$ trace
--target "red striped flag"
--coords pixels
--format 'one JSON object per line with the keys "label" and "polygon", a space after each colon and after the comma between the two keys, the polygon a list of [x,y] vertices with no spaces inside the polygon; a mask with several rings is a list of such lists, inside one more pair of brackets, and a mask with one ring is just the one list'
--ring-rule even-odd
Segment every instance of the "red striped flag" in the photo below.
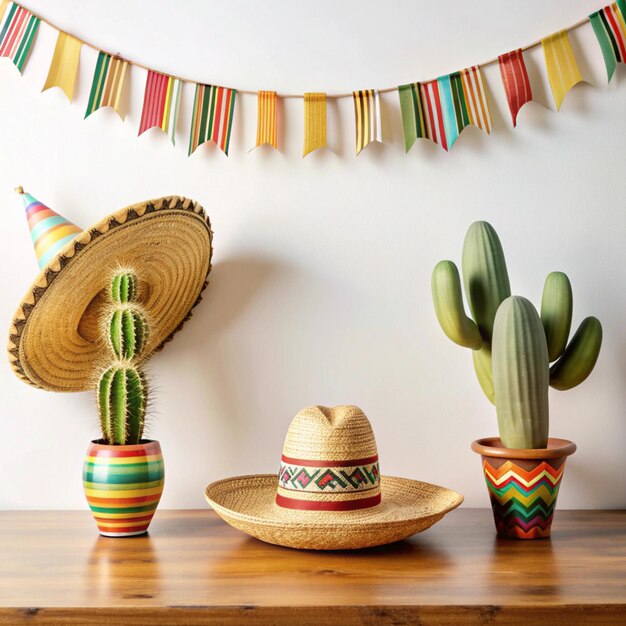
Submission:
{"label": "red striped flag", "polygon": [[182,81],[178,79],[149,70],[146,83],[143,108],[138,136],[155,126],[160,128],[169,135],[173,144],[175,143],[175,132],[179,109]]}
{"label": "red striped flag", "polygon": [[518,113],[522,106],[533,99],[531,87],[521,48],[517,50],[498,56],[501,75],[514,127],[515,127]]}
{"label": "red striped flag", "polygon": [[428,82],[420,84],[420,89],[426,125],[426,134],[429,139],[440,145],[447,151],[448,149],[448,143],[446,135],[445,126],[438,82],[436,79]]}

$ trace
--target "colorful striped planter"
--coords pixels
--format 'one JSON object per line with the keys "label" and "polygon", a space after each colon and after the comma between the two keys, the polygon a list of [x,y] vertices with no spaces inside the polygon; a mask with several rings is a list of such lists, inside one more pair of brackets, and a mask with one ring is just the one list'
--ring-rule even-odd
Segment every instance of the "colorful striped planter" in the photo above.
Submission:
{"label": "colorful striped planter", "polygon": [[141,444],[133,445],[104,445],[94,441],[90,444],[85,459],[83,471],[83,485],[88,502],[101,535],[116,537],[138,535],[146,532],[159,502],[163,490],[164,480],[164,464],[160,446],[157,441],[144,440]]}
{"label": "colorful striped planter", "polygon": [[490,497],[497,532],[499,536],[518,539],[535,539],[549,537],[560,483],[564,472],[566,457],[576,451],[576,445],[568,440],[550,438],[547,449],[514,450],[503,447],[500,438],[483,438],[472,443],[472,449],[481,455],[484,474]]}

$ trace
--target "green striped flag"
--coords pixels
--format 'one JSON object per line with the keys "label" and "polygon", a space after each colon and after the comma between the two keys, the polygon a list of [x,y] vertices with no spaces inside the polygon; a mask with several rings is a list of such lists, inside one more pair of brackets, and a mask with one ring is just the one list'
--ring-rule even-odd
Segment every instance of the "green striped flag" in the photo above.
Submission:
{"label": "green striped flag", "polygon": [[427,136],[424,114],[420,93],[420,83],[411,83],[398,87],[402,121],[405,143],[405,151],[408,152],[417,138],[426,138]]}
{"label": "green striped flag", "polygon": [[100,51],[94,73],[91,90],[85,117],[86,118],[95,111],[102,107],[111,107],[123,118],[123,114],[120,110],[120,105],[125,84],[125,79],[128,66],[128,62]]}
{"label": "green striped flag", "polygon": [[40,19],[22,7],[13,2],[9,2],[6,8],[2,22],[0,25],[0,57],[9,57],[21,74],[31,48],[40,23]]}
{"label": "green striped flag", "polygon": [[218,86],[197,84],[195,95],[189,145],[189,155],[193,154],[197,147],[208,141],[213,141],[227,156],[228,153],[234,113],[236,90]]}
{"label": "green striped flag", "polygon": [[600,10],[588,16],[602,51],[609,81],[611,80],[618,62],[626,63],[626,28],[624,11],[626,11],[626,0],[621,0],[616,4],[607,6]]}

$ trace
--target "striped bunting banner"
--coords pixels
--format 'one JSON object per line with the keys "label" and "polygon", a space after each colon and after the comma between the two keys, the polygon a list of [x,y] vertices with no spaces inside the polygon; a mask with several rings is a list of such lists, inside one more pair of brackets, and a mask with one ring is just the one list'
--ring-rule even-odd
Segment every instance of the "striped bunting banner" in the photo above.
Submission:
{"label": "striped bunting banner", "polygon": [[197,84],[195,94],[188,155],[191,155],[199,146],[208,141],[212,141],[228,156],[236,95],[236,90],[212,85]]}
{"label": "striped bunting banner", "polygon": [[589,18],[595,34],[598,40],[604,59],[608,77],[609,82],[612,77],[618,62],[622,63],[626,62],[626,27],[623,15],[615,3],[591,14]]}
{"label": "striped bunting banner", "polygon": [[304,138],[303,157],[317,149],[327,146],[326,135],[327,129],[326,120],[326,93],[304,93]]}
{"label": "striped bunting banner", "polygon": [[86,118],[101,107],[110,107],[114,109],[123,120],[123,115],[119,110],[119,106],[124,87],[128,62],[101,51],[99,53],[94,75],[87,109],[85,115]]}
{"label": "striped bunting banner", "polygon": [[147,76],[141,120],[138,136],[142,134],[147,130],[154,127],[158,127],[169,135],[173,145],[175,143],[175,133],[179,110],[180,98],[182,87],[182,80],[149,70]]}
{"label": "striped bunting banner", "polygon": [[492,125],[488,102],[480,68],[475,66],[423,83],[414,83],[398,87],[406,151],[410,149],[417,138],[427,138],[440,145],[447,151],[451,148],[465,127],[471,125],[490,133]]}
{"label": "striped bunting banner", "polygon": [[532,101],[532,91],[522,51],[520,48],[498,57],[500,72],[514,128],[516,125],[518,112],[525,103]]}
{"label": "striped bunting banner", "polygon": [[[481,71],[479,66],[473,66],[460,71],[460,77],[462,84],[462,91],[464,102],[459,94],[459,103],[454,105],[458,108],[467,109],[467,114],[470,124],[490,134],[492,128],[492,124],[488,101]],[[459,133],[465,127],[459,127]]]}
{"label": "striped bunting banner", "polygon": [[255,148],[267,144],[277,149],[277,122],[276,95],[276,91],[259,91],[257,101],[257,135]]}
{"label": "striped bunting banner", "polygon": [[379,98],[379,93],[375,90],[362,90],[353,92],[353,97],[355,112],[356,136],[356,154],[358,155],[364,147],[373,142],[378,142],[382,143],[382,133]]}
{"label": "striped bunting banner", "polygon": [[582,77],[578,68],[568,36],[567,31],[561,31],[542,40],[542,45],[544,52],[548,76],[555,102],[557,110],[559,110],[565,96],[573,86],[582,81]]}
{"label": "striped bunting banner", "polygon": [[424,113],[426,133],[426,137],[435,143],[441,145],[447,152],[448,146],[439,89],[439,80],[434,80],[420,84],[420,92]]}
{"label": "striped bunting banner", "polygon": [[82,46],[82,42],[64,32],[59,32],[47,79],[42,91],[55,87],[59,87],[65,94],[71,103],[73,99],[80,58],[80,53]]}
{"label": "striped bunting banner", "polygon": [[4,18],[0,24],[0,57],[9,57],[21,74],[25,64],[40,23],[40,19],[32,14],[27,10],[12,2],[3,2],[0,6],[0,11]]}
{"label": "striped bunting banner", "polygon": [[420,92],[420,83],[412,83],[404,85],[398,87],[399,96],[405,146],[405,152],[408,152],[415,142],[417,138],[427,138],[424,114]]}

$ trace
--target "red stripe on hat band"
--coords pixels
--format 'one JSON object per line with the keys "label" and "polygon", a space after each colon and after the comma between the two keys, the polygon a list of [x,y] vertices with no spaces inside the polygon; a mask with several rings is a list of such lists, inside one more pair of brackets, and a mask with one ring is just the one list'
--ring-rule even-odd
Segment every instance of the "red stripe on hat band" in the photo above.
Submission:
{"label": "red stripe on hat band", "polygon": [[288,457],[282,454],[282,462],[292,465],[299,465],[307,467],[352,467],[354,466],[371,464],[378,461],[378,455],[374,455],[369,457],[357,459],[351,459],[343,461],[337,460],[305,460]]}
{"label": "red stripe on hat band", "polygon": [[336,501],[302,500],[286,497],[279,494],[276,495],[276,504],[284,508],[299,510],[332,511],[348,511],[374,507],[382,502],[380,493],[375,496],[363,499]]}

